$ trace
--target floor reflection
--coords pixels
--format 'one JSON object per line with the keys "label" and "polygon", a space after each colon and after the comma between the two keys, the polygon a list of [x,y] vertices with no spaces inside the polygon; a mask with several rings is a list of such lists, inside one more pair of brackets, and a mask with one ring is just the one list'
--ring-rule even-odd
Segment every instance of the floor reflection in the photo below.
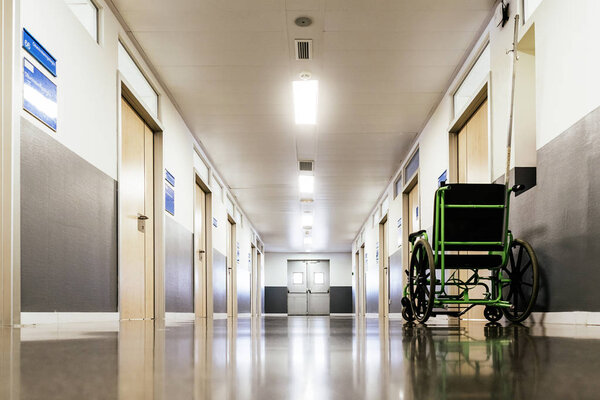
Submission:
{"label": "floor reflection", "polygon": [[310,317],[268,317],[258,318],[210,320],[162,325],[147,321],[132,321],[119,323],[46,325],[16,329],[0,328],[0,399],[354,399],[533,399],[598,398],[600,383],[598,379],[600,344],[598,327],[569,327],[549,328],[474,324],[457,326],[422,326],[403,324],[398,320]]}

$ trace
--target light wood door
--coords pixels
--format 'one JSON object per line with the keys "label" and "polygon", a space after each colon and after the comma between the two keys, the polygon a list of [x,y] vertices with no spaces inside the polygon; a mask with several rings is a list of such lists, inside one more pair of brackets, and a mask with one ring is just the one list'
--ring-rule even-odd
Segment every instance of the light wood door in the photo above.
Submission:
{"label": "light wood door", "polygon": [[153,150],[153,132],[127,102],[122,98],[122,121],[121,166],[119,187],[120,205],[120,250],[119,283],[120,315],[121,319],[147,319],[154,318],[154,239]]}
{"label": "light wood door", "polygon": [[195,252],[194,259],[194,309],[196,318],[205,318],[207,315],[207,271],[206,262],[207,258],[206,249],[206,227],[208,223],[206,201],[206,195],[200,185],[196,184],[195,189],[194,227]]}
{"label": "light wood door", "polygon": [[420,229],[419,204],[419,188],[418,183],[409,191],[408,197],[408,208],[409,212],[408,219],[408,234],[418,231]]}
{"label": "light wood door", "polygon": [[[488,142],[488,109],[486,100],[477,110],[461,130],[458,135],[457,142],[457,158],[458,183],[490,183]],[[463,316],[464,319],[484,319],[483,313],[484,307],[474,307]],[[469,291],[469,296],[474,299],[483,297],[485,291],[483,287],[477,287]],[[462,269],[459,273],[460,280],[466,281],[473,273]],[[477,250],[468,253],[478,254]],[[485,273],[485,271],[480,271],[480,273]]]}
{"label": "light wood door", "polygon": [[237,317],[237,290],[236,292],[237,256],[236,229],[235,224],[228,220],[227,223],[227,241],[226,245],[227,249],[227,284],[226,282],[227,290],[227,316],[232,317]]}
{"label": "light wood door", "polygon": [[389,266],[388,253],[387,249],[388,245],[387,241],[388,235],[388,219],[384,223],[380,224],[380,241],[379,239],[380,265],[380,304],[381,316],[388,316],[389,312]]}
{"label": "light wood door", "polygon": [[486,100],[478,109],[461,130],[458,135],[457,145],[458,179],[458,183],[490,183],[488,145],[488,109]]}

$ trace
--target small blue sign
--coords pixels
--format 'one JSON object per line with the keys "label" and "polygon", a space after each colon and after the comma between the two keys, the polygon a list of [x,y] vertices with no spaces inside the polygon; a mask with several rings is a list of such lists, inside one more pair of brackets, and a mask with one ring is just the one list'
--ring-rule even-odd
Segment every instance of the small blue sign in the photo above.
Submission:
{"label": "small blue sign", "polygon": [[165,210],[174,216],[175,209],[174,196],[174,190],[169,184],[165,184]]}
{"label": "small blue sign", "polygon": [[218,222],[217,218],[213,217],[213,222],[212,222],[214,227],[218,227]]}
{"label": "small blue sign", "polygon": [[23,29],[23,40],[22,47],[30,54],[54,76],[57,77],[56,60],[26,29]]}
{"label": "small blue sign", "polygon": [[24,58],[24,63],[23,72],[24,76],[23,97],[23,108],[56,132],[57,127],[57,87],[42,71],[38,69],[28,60]]}
{"label": "small blue sign", "polygon": [[166,181],[170,183],[174,188],[175,185],[175,178],[169,171],[165,169],[165,177]]}
{"label": "small blue sign", "polygon": [[447,171],[446,169],[438,179],[438,187],[441,187],[443,183],[445,183],[447,180]]}

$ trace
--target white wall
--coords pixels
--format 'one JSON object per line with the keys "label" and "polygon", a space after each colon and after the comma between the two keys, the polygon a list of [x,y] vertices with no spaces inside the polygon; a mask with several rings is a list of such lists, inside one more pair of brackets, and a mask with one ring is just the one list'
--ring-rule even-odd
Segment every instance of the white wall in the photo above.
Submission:
{"label": "white wall", "polygon": [[[591,111],[600,106],[600,61],[600,48],[596,42],[600,35],[600,26],[594,18],[600,14],[600,2],[593,0],[564,1],[556,0],[544,0],[526,23],[520,27],[520,38],[535,23],[535,111],[526,106],[516,108],[515,113],[535,112],[535,146],[531,146],[533,138],[520,137],[513,141],[514,152],[519,155],[516,166],[535,166],[535,152]],[[453,121],[452,94],[468,71],[470,64],[489,39],[491,52],[489,113],[491,144],[491,162],[490,179],[495,180],[505,173],[506,141],[508,127],[509,93],[511,74],[511,56],[505,52],[511,48],[513,32],[512,22],[518,1],[512,0],[510,22],[503,28],[497,27],[493,20],[489,23],[454,80],[413,144],[419,147],[420,153],[419,183],[421,228],[431,231],[434,193],[437,188],[437,179],[449,167],[449,127]],[[368,255],[368,270],[367,291],[373,284],[378,290],[377,267],[375,260],[375,250],[379,237],[378,225],[372,226],[372,212],[357,234],[357,239],[363,229],[365,250]],[[402,195],[391,201],[388,216],[390,222],[388,251],[390,255],[398,250],[396,221],[402,215]],[[374,206],[374,211],[386,195],[393,196],[393,178],[385,192]],[[524,129],[522,125],[514,129],[516,134],[525,135]],[[361,243],[353,242],[353,255]],[[524,57],[524,63],[533,63],[531,59]],[[531,104],[529,99],[520,103]]]}
{"label": "white wall", "polygon": [[[210,162],[168,96],[141,57],[125,31],[104,1],[95,1],[101,9],[100,44],[95,42],[68,7],[63,0],[22,0],[22,24],[57,60],[57,78],[52,80],[58,85],[58,128],[55,133],[23,110],[22,115],[72,151],[114,179],[118,179],[118,112],[120,105],[118,85],[118,40],[122,41],[159,95],[159,120],[163,128],[164,167],[175,176],[175,216],[166,215],[173,219],[193,233],[194,183],[194,147],[199,151],[211,173],[208,185],[214,185],[216,176],[219,181],[224,182],[218,172]],[[217,218],[218,226],[212,230],[213,247],[225,255],[226,231],[226,212],[221,196],[212,196],[213,216]],[[240,271],[247,270],[247,255],[250,249],[254,228],[243,214],[243,227],[238,223],[237,240],[240,244]],[[249,280],[243,277],[239,281],[238,293],[249,293]],[[22,50],[22,54],[32,60],[39,69],[44,69]]]}
{"label": "white wall", "polygon": [[266,252],[264,259],[264,286],[287,286],[287,260],[330,260],[330,286],[352,286],[352,261],[350,253],[282,253]]}

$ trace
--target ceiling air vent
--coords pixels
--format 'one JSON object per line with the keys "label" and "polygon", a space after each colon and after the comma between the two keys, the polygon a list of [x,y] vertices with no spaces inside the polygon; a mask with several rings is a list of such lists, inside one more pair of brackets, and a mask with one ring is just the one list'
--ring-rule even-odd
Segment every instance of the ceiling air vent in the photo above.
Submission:
{"label": "ceiling air vent", "polygon": [[295,42],[296,56],[296,60],[312,60],[312,40],[308,39],[296,39]]}
{"label": "ceiling air vent", "polygon": [[302,172],[312,172],[313,170],[313,163],[315,163],[311,160],[306,160],[308,161],[299,161],[299,170]]}

